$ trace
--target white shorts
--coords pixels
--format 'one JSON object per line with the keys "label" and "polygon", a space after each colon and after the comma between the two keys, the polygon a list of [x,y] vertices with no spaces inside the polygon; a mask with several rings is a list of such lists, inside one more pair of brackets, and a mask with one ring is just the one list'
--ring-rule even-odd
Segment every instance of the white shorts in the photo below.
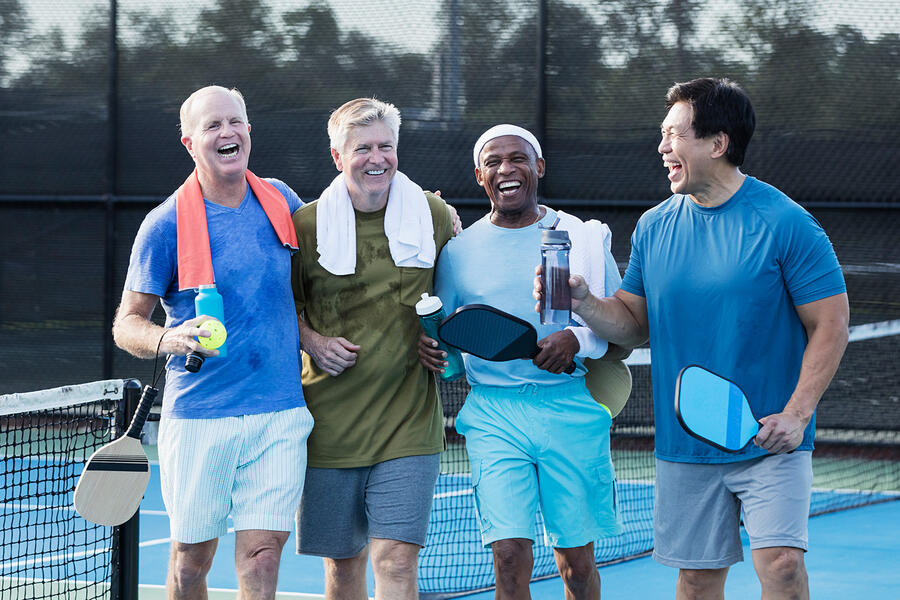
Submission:
{"label": "white shorts", "polygon": [[163,417],[160,423],[158,444],[162,495],[170,520],[171,539],[184,543],[197,543],[217,538],[227,533],[227,517],[232,516],[235,530],[291,531],[302,494],[307,458],[307,439],[313,427],[313,419],[306,406],[269,413],[209,419],[186,419]]}

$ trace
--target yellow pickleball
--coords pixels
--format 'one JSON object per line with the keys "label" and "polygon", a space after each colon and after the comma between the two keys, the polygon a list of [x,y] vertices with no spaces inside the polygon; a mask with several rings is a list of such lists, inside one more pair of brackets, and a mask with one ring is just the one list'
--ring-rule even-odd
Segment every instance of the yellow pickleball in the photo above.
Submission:
{"label": "yellow pickleball", "polygon": [[200,323],[199,328],[210,332],[210,337],[206,337],[198,336],[198,342],[207,349],[215,349],[219,347],[225,342],[227,336],[226,327],[219,321],[214,319],[210,319]]}

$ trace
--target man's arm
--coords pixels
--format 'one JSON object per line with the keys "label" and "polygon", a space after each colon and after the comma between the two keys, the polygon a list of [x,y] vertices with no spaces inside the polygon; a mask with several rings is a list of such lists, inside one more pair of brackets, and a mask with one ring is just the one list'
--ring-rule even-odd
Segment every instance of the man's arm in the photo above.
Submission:
{"label": "man's arm", "polygon": [[122,349],[139,358],[155,358],[158,346],[161,357],[166,354],[183,355],[193,352],[209,357],[218,355],[219,351],[201,346],[195,338],[199,336],[210,337],[210,331],[201,329],[196,326],[211,317],[204,315],[198,316],[170,329],[162,327],[152,322],[150,318],[159,300],[159,296],[151,294],[125,290],[114,320],[112,331],[115,343]]}
{"label": "man's arm", "polygon": [[[572,310],[581,317],[597,336],[624,349],[634,348],[647,340],[649,336],[649,325],[645,298],[620,289],[612,296],[600,299],[591,294],[584,278],[579,275],[574,275],[569,280],[572,302]],[[535,310],[540,312],[540,302],[542,297],[541,266],[536,266],[536,276],[534,280],[534,297],[538,302]]]}
{"label": "man's arm", "polygon": [[755,439],[755,444],[775,454],[793,451],[802,442],[804,431],[812,416],[822,395],[836,372],[848,342],[849,308],[847,293],[843,293],[795,307],[807,333],[808,339],[797,384],[783,412],[763,417],[760,421],[763,425]]}

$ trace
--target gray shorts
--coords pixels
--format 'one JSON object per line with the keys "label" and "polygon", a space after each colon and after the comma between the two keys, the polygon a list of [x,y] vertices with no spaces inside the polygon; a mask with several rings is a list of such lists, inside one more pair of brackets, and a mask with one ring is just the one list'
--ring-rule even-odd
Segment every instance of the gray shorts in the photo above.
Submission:
{"label": "gray shorts", "polygon": [[440,453],[394,459],[367,467],[353,468],[307,468],[302,500],[296,519],[297,531],[297,553],[341,559],[354,557],[364,549],[370,538],[389,539],[424,546],[436,482],[440,469]]}
{"label": "gray shorts", "polygon": [[719,464],[680,463],[657,460],[655,515],[654,524],[654,559],[661,564],[682,569],[714,569],[723,568],[744,560],[740,535],[741,512],[752,550],[770,547],[793,547],[806,551],[808,547],[808,522],[812,480],[811,451],[799,451],[791,454],[770,455],[747,461]]}

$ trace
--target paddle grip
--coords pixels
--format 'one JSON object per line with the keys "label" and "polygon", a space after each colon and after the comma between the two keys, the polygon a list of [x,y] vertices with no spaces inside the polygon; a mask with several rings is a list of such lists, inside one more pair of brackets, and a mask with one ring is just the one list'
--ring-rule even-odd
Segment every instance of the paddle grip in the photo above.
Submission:
{"label": "paddle grip", "polygon": [[134,415],[127,431],[125,435],[135,439],[140,439],[143,427],[149,415],[155,400],[159,392],[157,388],[146,385],[143,390],[141,397]]}

